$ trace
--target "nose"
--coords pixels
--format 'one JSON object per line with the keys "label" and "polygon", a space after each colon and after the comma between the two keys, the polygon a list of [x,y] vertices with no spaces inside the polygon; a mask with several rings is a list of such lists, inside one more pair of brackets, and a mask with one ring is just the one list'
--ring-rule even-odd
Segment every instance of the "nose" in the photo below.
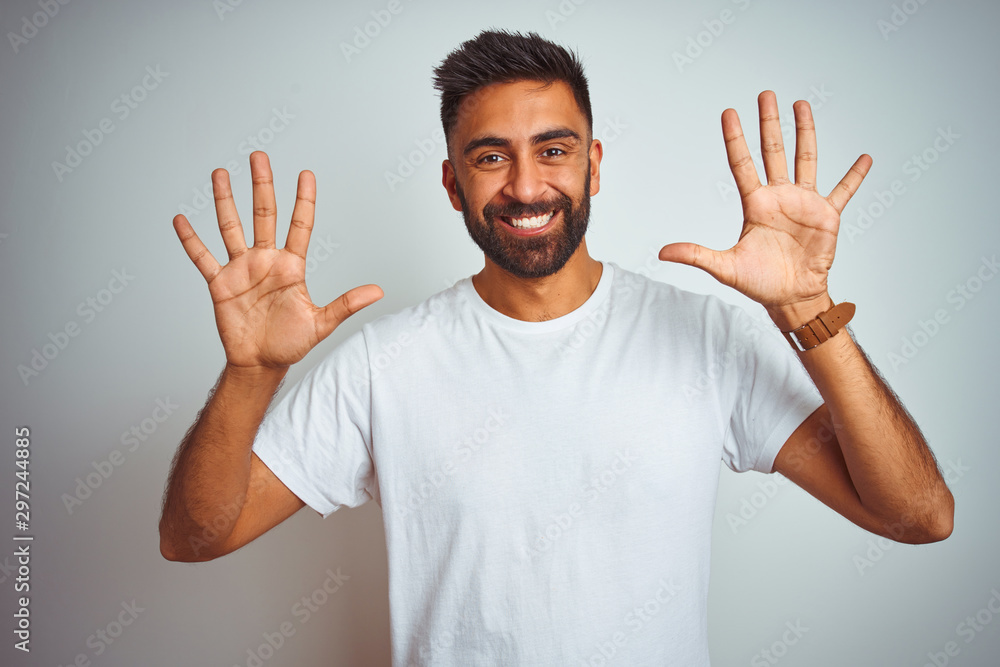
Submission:
{"label": "nose", "polygon": [[529,204],[539,200],[547,188],[538,165],[534,161],[530,160],[515,160],[509,171],[509,179],[503,190],[504,195],[522,203]]}

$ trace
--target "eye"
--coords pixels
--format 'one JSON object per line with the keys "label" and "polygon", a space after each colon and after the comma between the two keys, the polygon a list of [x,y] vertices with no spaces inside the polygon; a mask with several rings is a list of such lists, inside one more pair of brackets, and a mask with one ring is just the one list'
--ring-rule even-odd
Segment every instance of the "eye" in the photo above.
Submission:
{"label": "eye", "polygon": [[567,154],[561,148],[549,148],[543,151],[542,154],[543,157],[558,157]]}
{"label": "eye", "polygon": [[479,164],[492,165],[497,164],[503,160],[503,156],[498,154],[492,153],[491,154],[487,154],[479,158],[477,161]]}

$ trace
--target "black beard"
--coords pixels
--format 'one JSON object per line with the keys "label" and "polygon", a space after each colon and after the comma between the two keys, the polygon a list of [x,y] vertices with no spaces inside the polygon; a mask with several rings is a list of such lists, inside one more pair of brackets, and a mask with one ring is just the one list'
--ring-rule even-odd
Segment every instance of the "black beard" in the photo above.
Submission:
{"label": "black beard", "polygon": [[[456,182],[456,192],[461,204],[467,231],[472,239],[492,262],[502,269],[520,278],[539,278],[554,274],[562,268],[578,248],[587,230],[590,211],[590,170],[588,164],[582,198],[579,206],[574,207],[573,202],[565,193],[552,200],[529,204],[513,203],[501,205],[488,204],[484,207],[481,219],[474,219],[460,186]],[[498,220],[500,216],[516,218],[536,216],[550,211],[563,213],[563,222],[543,235],[527,237],[517,237],[497,229],[497,225],[506,224]]]}

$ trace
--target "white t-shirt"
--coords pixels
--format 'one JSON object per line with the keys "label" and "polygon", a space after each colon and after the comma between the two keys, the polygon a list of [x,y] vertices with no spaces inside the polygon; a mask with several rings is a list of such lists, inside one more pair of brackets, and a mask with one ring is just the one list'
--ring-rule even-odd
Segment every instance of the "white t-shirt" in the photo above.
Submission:
{"label": "white t-shirt", "polygon": [[253,450],[294,493],[322,516],[375,499],[382,506],[388,554],[393,665],[672,665],[692,667],[708,666],[707,603],[712,525],[721,460],[734,470],[770,472],[775,456],[793,430],[823,402],[787,343],[742,311],[714,297],[692,294],[604,262],[600,282],[588,301],[569,314],[540,323],[507,318],[484,302],[468,278],[414,306],[364,325],[307,374],[265,417]]}

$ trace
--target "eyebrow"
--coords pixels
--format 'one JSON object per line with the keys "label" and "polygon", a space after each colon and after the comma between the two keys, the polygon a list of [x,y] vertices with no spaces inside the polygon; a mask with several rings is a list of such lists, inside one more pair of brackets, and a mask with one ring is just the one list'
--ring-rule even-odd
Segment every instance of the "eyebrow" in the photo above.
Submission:
{"label": "eyebrow", "polygon": [[[535,145],[556,139],[567,138],[580,142],[581,138],[578,133],[568,128],[558,128],[534,135],[531,139],[531,143]],[[505,147],[510,145],[510,140],[496,136],[484,136],[472,140],[467,143],[463,151],[463,155],[467,155],[471,152],[483,147]]]}

